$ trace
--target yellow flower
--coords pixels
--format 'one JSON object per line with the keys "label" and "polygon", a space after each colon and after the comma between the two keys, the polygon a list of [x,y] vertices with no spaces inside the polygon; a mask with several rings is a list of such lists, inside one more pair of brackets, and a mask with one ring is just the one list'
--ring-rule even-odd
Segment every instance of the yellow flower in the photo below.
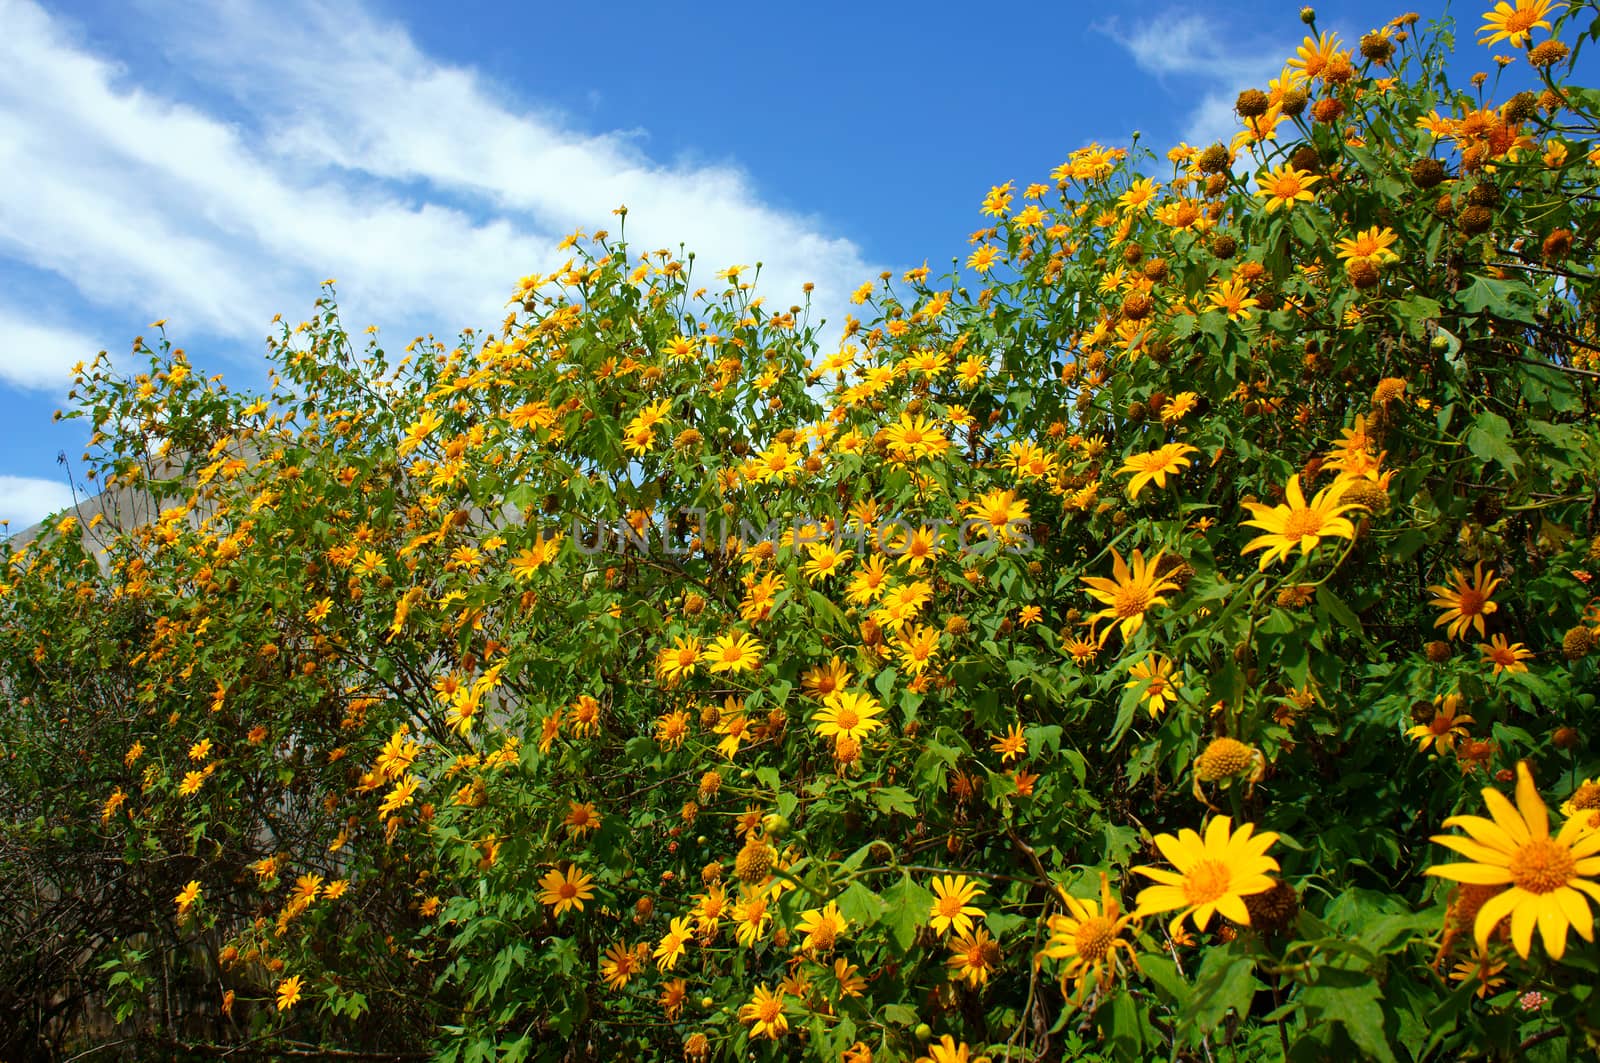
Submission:
{"label": "yellow flower", "polygon": [[737,925],[736,938],[739,944],[752,949],[763,936],[772,919],[767,891],[763,888],[751,889],[742,887],[740,899],[733,905],[733,919]]}
{"label": "yellow flower", "polygon": [[1360,507],[1354,503],[1339,503],[1342,486],[1337,485],[1322,489],[1308,504],[1301,489],[1300,478],[1297,473],[1289,479],[1286,489],[1286,504],[1274,506],[1257,503],[1244,503],[1256,519],[1243,522],[1246,526],[1261,528],[1265,533],[1252,540],[1240,553],[1247,553],[1263,547],[1270,547],[1260,559],[1259,568],[1263,570],[1276,559],[1285,559],[1296,546],[1305,554],[1318,545],[1322,536],[1334,536],[1355,539],[1355,528],[1351,521],[1340,514]]}
{"label": "yellow flower", "polygon": [[1475,885],[1508,887],[1484,902],[1475,919],[1475,939],[1480,951],[1485,950],[1490,932],[1503,919],[1510,915],[1512,944],[1523,959],[1529,956],[1533,931],[1537,925],[1548,956],[1559,961],[1564,953],[1569,927],[1587,941],[1593,941],[1593,924],[1588,899],[1600,900],[1600,885],[1591,880],[1600,872],[1600,832],[1588,831],[1579,817],[1566,820],[1557,836],[1550,836],[1548,811],[1535,787],[1526,761],[1518,763],[1515,805],[1495,788],[1485,788],[1481,794],[1493,819],[1461,814],[1444,819],[1444,827],[1460,827],[1467,835],[1436,835],[1431,840],[1467,857],[1470,862],[1440,865],[1427,869],[1427,874]]}
{"label": "yellow flower", "polygon": [[1317,175],[1297,169],[1290,163],[1285,163],[1275,170],[1270,169],[1257,177],[1258,190],[1257,195],[1266,199],[1266,209],[1270,212],[1280,208],[1292,208],[1296,202],[1310,201],[1314,198],[1310,188],[1322,179]]}
{"label": "yellow flower", "polygon": [[192,879],[175,897],[177,908],[177,914],[181,918],[188,912],[189,908],[201,898],[202,891],[200,882]]}
{"label": "yellow flower", "polygon": [[914,1063],[986,1063],[988,1056],[970,1057],[970,1047],[964,1042],[958,1042],[950,1034],[944,1034],[937,1043],[929,1044],[928,1054],[917,1059]]}
{"label": "yellow flower", "polygon": [[1161,557],[1160,553],[1147,564],[1140,550],[1133,551],[1131,568],[1113,547],[1113,578],[1097,577],[1080,577],[1090,587],[1089,594],[1107,607],[1091,616],[1091,632],[1095,621],[1106,619],[1117,622],[1124,641],[1128,639],[1143,625],[1146,611],[1156,605],[1165,605],[1168,599],[1161,592],[1179,589],[1177,584],[1158,575],[1157,570]]}
{"label": "yellow flower", "polygon": [[881,704],[869,694],[842,690],[827,696],[824,702],[825,707],[811,717],[818,724],[817,733],[823,737],[845,735],[854,740],[858,741],[883,724],[877,717],[883,711]]}
{"label": "yellow flower", "polygon": [[973,917],[983,918],[985,914],[982,909],[970,904],[985,891],[962,875],[936,876],[931,887],[935,896],[930,909],[929,924],[934,931],[942,934],[953,928],[957,934],[967,934],[973,929]]}
{"label": "yellow flower", "polygon": [[1434,585],[1427,588],[1435,597],[1429,604],[1445,611],[1436,619],[1434,627],[1445,626],[1448,638],[1464,638],[1468,628],[1473,627],[1481,637],[1486,634],[1485,617],[1497,611],[1498,605],[1490,598],[1502,581],[1492,573],[1486,578],[1480,561],[1474,564],[1473,576],[1470,583],[1462,571],[1452,567],[1449,578],[1453,586]]}
{"label": "yellow flower", "polygon": [[1021,723],[1013,723],[1004,736],[998,736],[991,746],[992,750],[1001,754],[1002,763],[1007,763],[1021,756],[1026,755],[1027,749],[1027,742]]}
{"label": "yellow flower", "polygon": [[774,994],[765,984],[757,985],[750,1003],[742,1004],[739,1010],[739,1021],[752,1024],[751,1037],[765,1036],[774,1041],[788,1031],[788,1022],[783,1010],[784,997],[781,992]]}
{"label": "yellow flower", "polygon": [[554,908],[553,914],[558,917],[569,909],[583,910],[583,902],[593,898],[592,877],[580,871],[576,865],[568,865],[565,871],[553,869],[538,881],[542,889],[539,899],[541,903]]}
{"label": "yellow flower", "polygon": [[1141,701],[1145,703],[1151,715],[1155,716],[1162,712],[1169,702],[1177,702],[1176,690],[1181,684],[1181,680],[1173,674],[1173,663],[1163,655],[1151,654],[1142,661],[1135,663],[1129,670],[1130,680],[1124,685],[1129,689],[1141,689]]}
{"label": "yellow flower", "polygon": [[303,987],[303,982],[300,976],[296,975],[283,979],[277,987],[276,1000],[277,1010],[281,1012],[288,1010],[301,999]]}
{"label": "yellow flower", "polygon": [[1398,235],[1388,227],[1373,226],[1359,232],[1354,237],[1340,240],[1338,244],[1338,257],[1347,263],[1358,261],[1369,261],[1378,266],[1388,261],[1398,261],[1400,256],[1391,249]]}
{"label": "yellow flower", "polygon": [[1135,473],[1127,486],[1128,498],[1136,499],[1146,484],[1153,483],[1158,488],[1164,488],[1168,474],[1176,476],[1183,468],[1189,467],[1193,463],[1186,455],[1198,452],[1197,448],[1183,443],[1171,443],[1152,451],[1130,455],[1117,471],[1118,475],[1131,472]]}
{"label": "yellow flower", "polygon": [[1406,737],[1418,739],[1420,751],[1425,752],[1433,747],[1441,753],[1453,751],[1457,739],[1470,737],[1467,725],[1476,721],[1469,715],[1458,715],[1464,700],[1458,693],[1434,697],[1434,715],[1428,723],[1415,725],[1406,732]]}
{"label": "yellow flower", "polygon": [[998,966],[1000,955],[999,947],[984,927],[979,926],[969,934],[959,934],[949,945],[952,954],[946,962],[954,979],[963,980],[973,987],[979,987],[986,983],[992,970]]}
{"label": "yellow flower", "polygon": [[673,646],[658,651],[657,662],[657,673],[669,683],[675,683],[693,674],[695,666],[700,662],[703,650],[702,642],[694,636],[683,636],[675,639]]}
{"label": "yellow flower", "polygon": [[641,967],[641,963],[637,950],[624,941],[611,943],[599,965],[599,971],[606,985],[610,988],[619,990],[625,987],[634,975],[638,973]]}
{"label": "yellow flower", "polygon": [[709,671],[714,674],[729,672],[740,672],[752,670],[760,664],[762,645],[745,631],[717,636],[710,648],[703,654],[702,659],[710,665]]}
{"label": "yellow flower", "polygon": [[1489,643],[1480,644],[1479,649],[1484,656],[1484,663],[1491,663],[1493,667],[1493,674],[1497,675],[1504,671],[1512,673],[1528,672],[1527,666],[1522,662],[1535,656],[1522,642],[1509,643],[1504,635],[1498,633],[1492,636]]}
{"label": "yellow flower", "polygon": [[1478,30],[1479,34],[1489,33],[1488,38],[1480,37],[1479,43],[1485,46],[1491,46],[1503,39],[1512,47],[1521,47],[1534,28],[1552,29],[1547,17],[1567,6],[1563,3],[1553,3],[1549,0],[1517,0],[1515,7],[1504,0],[1500,0],[1494,8],[1484,14],[1485,24]]}
{"label": "yellow flower", "polygon": [[805,936],[797,947],[805,951],[825,953],[833,948],[838,938],[847,929],[848,923],[839,910],[836,902],[830,900],[823,908],[803,911],[797,927]]}
{"label": "yellow flower", "polygon": [[1068,960],[1059,973],[1063,995],[1069,979],[1076,979],[1081,1002],[1092,980],[1102,992],[1109,990],[1119,970],[1116,953],[1119,948],[1126,952],[1130,961],[1137,968],[1131,943],[1120,936],[1133,920],[1133,916],[1122,914],[1118,900],[1111,893],[1106,872],[1100,872],[1101,901],[1097,904],[1094,900],[1065,896],[1066,913],[1051,916],[1048,922],[1051,937],[1040,955],[1047,958]]}
{"label": "yellow flower", "polygon": [[1183,909],[1170,923],[1174,932],[1185,917],[1192,917],[1196,928],[1204,932],[1214,911],[1239,925],[1249,925],[1250,916],[1242,898],[1272,889],[1275,881],[1266,874],[1279,868],[1277,861],[1264,853],[1278,838],[1272,831],[1254,835],[1254,824],[1245,823],[1234,833],[1228,816],[1218,816],[1208,825],[1204,839],[1192,829],[1185,828],[1176,836],[1164,833],[1155,836],[1155,844],[1176,871],[1142,866],[1132,869],[1157,883],[1142,890],[1137,899],[1136,917]]}

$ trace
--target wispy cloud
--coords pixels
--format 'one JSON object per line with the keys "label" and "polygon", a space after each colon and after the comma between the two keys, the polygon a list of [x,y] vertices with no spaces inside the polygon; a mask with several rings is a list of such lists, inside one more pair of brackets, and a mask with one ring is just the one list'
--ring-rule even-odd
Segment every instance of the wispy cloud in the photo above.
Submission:
{"label": "wispy cloud", "polygon": [[65,482],[0,474],[0,521],[9,521],[9,525],[0,529],[0,537],[18,533],[32,526],[50,514],[72,505],[74,499],[72,491]]}
{"label": "wispy cloud", "polygon": [[[0,258],[67,279],[91,306],[172,318],[180,335],[191,330],[255,345],[275,311],[298,318],[325,276],[338,277],[350,323],[450,332],[495,323],[517,275],[558,265],[556,241],[574,226],[616,228],[611,208],[629,206],[628,235],[636,249],[687,244],[705,264],[764,261],[761,289],[786,305],[811,280],[824,304],[842,305],[844,294],[879,268],[820,221],[768,205],[753,180],[734,163],[678,163],[649,158],[633,131],[584,131],[491,83],[473,69],[443,64],[420,50],[403,28],[349,5],[241,3],[205,7],[155,5],[146,12],[172,65],[188,72],[207,91],[178,98],[141,83],[136,72],[87,46],[73,25],[27,0],[0,2],[0,206]],[[79,328],[31,325],[15,307],[0,312],[0,379],[27,386],[65,383],[65,367],[98,349]]]}
{"label": "wispy cloud", "polygon": [[1198,98],[1184,121],[1181,134],[1187,142],[1199,145],[1230,139],[1240,126],[1232,107],[1239,91],[1249,87],[1264,88],[1268,80],[1280,72],[1286,58],[1293,53],[1294,34],[1284,33],[1281,40],[1246,39],[1219,14],[1173,13],[1144,19],[1130,30],[1115,19],[1098,25],[1097,29],[1125,49],[1140,69],[1164,81],[1181,82],[1181,92]]}

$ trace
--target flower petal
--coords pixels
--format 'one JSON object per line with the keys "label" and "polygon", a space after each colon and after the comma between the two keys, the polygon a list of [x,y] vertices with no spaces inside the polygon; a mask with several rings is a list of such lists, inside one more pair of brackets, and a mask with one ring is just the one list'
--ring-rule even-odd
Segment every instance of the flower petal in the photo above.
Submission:
{"label": "flower petal", "polygon": [[1426,870],[1424,874],[1477,885],[1498,885],[1511,883],[1512,879],[1508,869],[1480,863],[1455,863],[1436,865]]}
{"label": "flower petal", "polygon": [[1486,950],[1489,935],[1505,916],[1517,906],[1519,899],[1527,895],[1519,889],[1513,888],[1493,896],[1480,907],[1474,926],[1474,936],[1479,952]]}
{"label": "flower petal", "polygon": [[1482,792],[1483,799],[1489,810],[1495,823],[1508,833],[1518,846],[1526,844],[1531,838],[1528,827],[1517,810],[1505,796],[1492,788],[1485,788]]}
{"label": "flower petal", "polygon": [[1535,787],[1530,770],[1526,761],[1519,761],[1517,771],[1516,797],[1518,808],[1533,837],[1543,839],[1549,836],[1549,817],[1548,810]]}

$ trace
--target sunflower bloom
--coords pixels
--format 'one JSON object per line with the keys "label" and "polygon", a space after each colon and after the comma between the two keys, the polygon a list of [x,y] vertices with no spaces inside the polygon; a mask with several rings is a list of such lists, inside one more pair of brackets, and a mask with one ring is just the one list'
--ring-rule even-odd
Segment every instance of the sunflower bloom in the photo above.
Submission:
{"label": "sunflower bloom", "polygon": [[552,870],[539,880],[541,891],[539,899],[542,904],[553,907],[553,914],[558,917],[569,909],[583,910],[583,902],[593,898],[592,877],[578,869],[576,865],[569,865],[564,872],[560,870]]}
{"label": "sunflower bloom", "polygon": [[812,720],[817,723],[817,733],[824,738],[843,735],[858,742],[871,732],[882,725],[883,721],[876,718],[883,710],[881,704],[869,694],[842,690],[827,696],[824,708],[813,715]]}
{"label": "sunflower bloom", "polygon": [[1518,763],[1515,805],[1495,788],[1485,788],[1481,793],[1492,818],[1464,815],[1446,818],[1444,827],[1460,827],[1466,835],[1436,835],[1431,840],[1467,857],[1470,862],[1437,865],[1425,873],[1468,884],[1506,887],[1482,904],[1474,923],[1474,936],[1480,951],[1486,949],[1489,935],[1502,918],[1511,917],[1511,942],[1521,957],[1528,958],[1535,926],[1539,931],[1547,954],[1556,961],[1563,957],[1569,927],[1587,941],[1593,941],[1593,922],[1588,900],[1600,898],[1600,885],[1593,880],[1600,871],[1600,833],[1588,830],[1580,817],[1566,820],[1557,836],[1550,836],[1548,810],[1536,789],[1526,762]]}
{"label": "sunflower bloom", "polygon": [[1244,823],[1235,833],[1228,816],[1218,816],[1208,825],[1204,839],[1192,829],[1185,828],[1176,836],[1161,833],[1153,840],[1175,870],[1139,866],[1132,870],[1156,881],[1138,894],[1135,916],[1140,917],[1182,908],[1169,927],[1174,934],[1185,917],[1192,917],[1196,928],[1204,932],[1214,912],[1240,925],[1249,925],[1251,916],[1242,898],[1270,890],[1276,883],[1267,873],[1279,869],[1276,859],[1264,854],[1279,836],[1269,831],[1254,835],[1254,824]]}
{"label": "sunflower bloom", "polygon": [[752,1024],[751,1038],[765,1036],[774,1041],[787,1032],[788,1022],[783,1010],[784,997],[781,991],[775,994],[763,984],[757,986],[750,1002],[742,1005],[739,1010],[739,1021]]}
{"label": "sunflower bloom", "polygon": [[1257,195],[1266,199],[1266,209],[1270,212],[1280,208],[1291,208],[1298,202],[1308,202],[1314,199],[1311,187],[1321,180],[1320,176],[1295,168],[1291,163],[1285,163],[1277,169],[1264,172],[1257,178],[1258,190]]}
{"label": "sunflower bloom", "polygon": [[301,999],[303,988],[303,981],[300,976],[296,975],[284,979],[279,983],[276,993],[276,1008],[280,1013],[291,1009]]}
{"label": "sunflower bloom", "polygon": [[1131,679],[1124,686],[1129,689],[1139,689],[1141,700],[1147,707],[1152,717],[1159,715],[1169,703],[1175,703],[1177,699],[1176,691],[1182,684],[1180,677],[1173,673],[1173,661],[1160,654],[1152,654],[1131,666],[1129,673]]}
{"label": "sunflower bloom", "polygon": [[1119,902],[1110,890],[1107,875],[1100,872],[1101,901],[1065,896],[1067,912],[1051,916],[1048,922],[1050,939],[1040,956],[1067,961],[1060,970],[1060,985],[1065,996],[1069,979],[1077,981],[1077,999],[1082,1000],[1092,981],[1103,993],[1110,989],[1119,969],[1116,953],[1119,948],[1126,952],[1130,963],[1137,969],[1132,944],[1120,936],[1133,920],[1133,916],[1122,914]]}
{"label": "sunflower bloom", "polygon": [[726,672],[740,672],[752,670],[760,664],[762,645],[746,632],[718,636],[701,658],[709,664],[709,671],[714,674]]}
{"label": "sunflower bloom", "polygon": [[836,902],[830,900],[823,908],[807,910],[801,915],[797,929],[806,936],[796,947],[810,953],[825,953],[833,949],[838,939],[847,929],[848,923],[839,910]]}
{"label": "sunflower bloom", "polygon": [[1489,33],[1489,37],[1480,37],[1479,44],[1491,46],[1500,41],[1507,41],[1510,47],[1519,48],[1530,36],[1534,28],[1552,29],[1548,17],[1565,7],[1565,3],[1553,3],[1549,0],[1517,0],[1515,6],[1505,0],[1500,0],[1494,8],[1484,14],[1485,24],[1478,30],[1479,34]]}
{"label": "sunflower bloom", "polygon": [[1146,485],[1152,483],[1158,488],[1164,488],[1167,476],[1176,474],[1193,463],[1186,455],[1198,452],[1196,447],[1181,443],[1171,443],[1152,451],[1130,455],[1117,471],[1118,475],[1130,472],[1134,474],[1127,486],[1128,498],[1135,500]]}
{"label": "sunflower bloom", "polygon": [[1117,623],[1125,642],[1143,625],[1146,612],[1153,606],[1166,604],[1168,600],[1161,592],[1179,590],[1178,585],[1160,576],[1156,571],[1162,555],[1158,553],[1147,565],[1140,549],[1133,550],[1131,567],[1113,547],[1113,578],[1097,577],[1082,577],[1082,581],[1090,587],[1089,594],[1107,607],[1091,616],[1091,625],[1103,618]]}
{"label": "sunflower bloom", "polygon": [[969,934],[973,927],[973,917],[984,918],[985,912],[971,903],[985,892],[963,875],[949,876],[935,876],[932,887],[935,898],[930,909],[929,925],[936,932],[942,934],[953,928],[958,935]]}
{"label": "sunflower bloom", "polygon": [[1497,633],[1486,643],[1480,644],[1479,649],[1484,656],[1484,663],[1493,664],[1493,674],[1497,675],[1504,671],[1512,673],[1527,672],[1528,668],[1524,661],[1535,656],[1522,642],[1509,643],[1505,636]]}
{"label": "sunflower bloom", "polygon": [[1462,695],[1455,693],[1434,698],[1434,716],[1427,722],[1418,724],[1407,731],[1405,736],[1419,740],[1419,751],[1426,752],[1432,747],[1442,754],[1453,751],[1457,740],[1471,737],[1467,725],[1475,722],[1472,716],[1459,713],[1463,703]]}
{"label": "sunflower bloom", "polygon": [[1326,536],[1355,539],[1355,528],[1351,521],[1341,514],[1362,506],[1339,502],[1342,486],[1334,485],[1319,491],[1308,505],[1300,485],[1300,476],[1296,474],[1290,478],[1286,487],[1286,503],[1275,507],[1259,503],[1244,503],[1255,518],[1242,523],[1265,531],[1244,547],[1243,554],[1268,546],[1258,564],[1263,571],[1276,559],[1285,559],[1297,547],[1306,555]]}
{"label": "sunflower bloom", "polygon": [[1429,586],[1428,591],[1435,596],[1429,604],[1444,611],[1435,621],[1434,627],[1446,626],[1447,638],[1464,638],[1468,627],[1474,628],[1481,637],[1486,635],[1485,617],[1497,611],[1498,607],[1491,597],[1502,581],[1491,573],[1486,577],[1480,560],[1475,564],[1471,581],[1458,569],[1451,568],[1449,586],[1439,585]]}

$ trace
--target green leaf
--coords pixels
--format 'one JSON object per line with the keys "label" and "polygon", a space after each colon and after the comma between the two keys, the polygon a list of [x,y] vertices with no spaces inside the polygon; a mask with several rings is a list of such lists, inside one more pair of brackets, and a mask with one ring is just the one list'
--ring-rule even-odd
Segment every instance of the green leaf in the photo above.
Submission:
{"label": "green leaf", "polygon": [[1384,1031],[1384,1015],[1380,1000],[1380,990],[1375,981],[1362,973],[1338,970],[1324,970],[1318,984],[1306,989],[1301,996],[1309,1021],[1337,1022],[1368,1058],[1393,1062],[1395,1057]]}
{"label": "green leaf", "polygon": [[1503,466],[1508,473],[1513,473],[1522,460],[1511,444],[1512,428],[1502,416],[1488,411],[1479,414],[1466,436],[1466,444],[1473,454],[1485,462],[1494,461]]}
{"label": "green leaf", "polygon": [[876,923],[883,915],[887,908],[885,901],[858,880],[852,883],[837,899],[840,913],[854,924],[865,927]]}
{"label": "green leaf", "polygon": [[1254,961],[1250,956],[1235,954],[1231,945],[1209,951],[1198,973],[1189,1004],[1182,1012],[1182,1020],[1204,1034],[1215,1029],[1230,1011],[1242,1016],[1247,1015],[1256,991],[1260,985],[1254,975]]}

